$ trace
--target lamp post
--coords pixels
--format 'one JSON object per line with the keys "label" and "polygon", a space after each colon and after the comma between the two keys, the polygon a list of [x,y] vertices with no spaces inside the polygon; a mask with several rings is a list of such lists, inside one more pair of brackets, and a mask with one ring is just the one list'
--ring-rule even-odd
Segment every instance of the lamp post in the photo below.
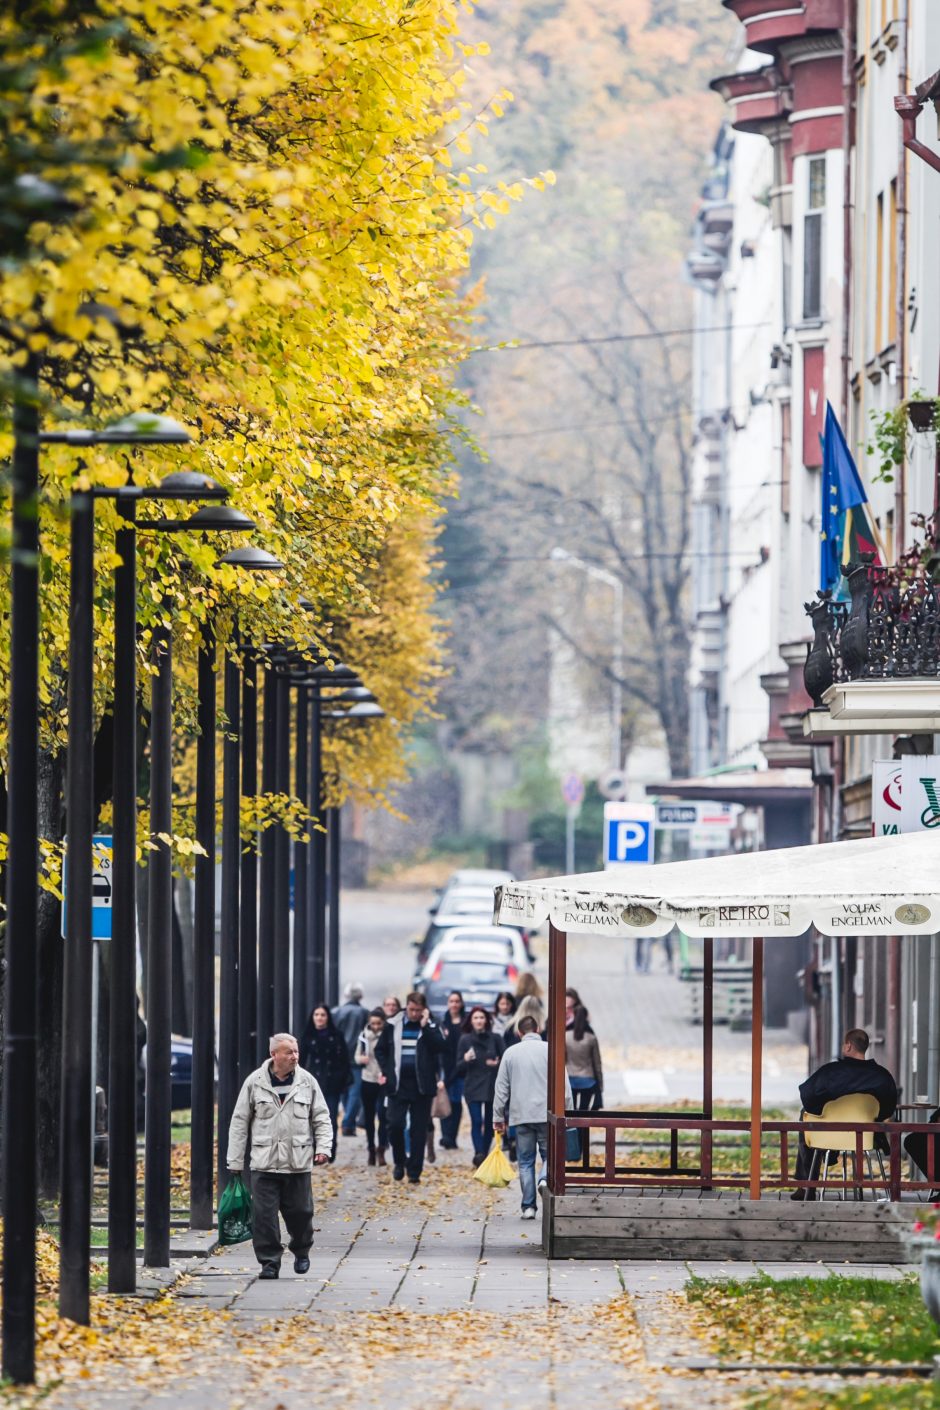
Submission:
{"label": "lamp post", "polygon": [[[170,1266],[171,1092],[172,964],[172,849],[168,839],[172,832],[172,637],[170,627],[162,620],[152,634],[150,835],[152,846],[148,868],[147,1041],[145,1136],[144,1265]],[[153,520],[146,526],[161,532],[207,532],[254,528],[252,520],[225,506],[218,508],[206,506],[186,520]],[[200,1004],[205,1005],[205,984],[200,985]],[[200,948],[204,951],[207,941],[204,932],[200,937]],[[204,1082],[205,1063],[200,1074]]]}
{"label": "lamp post", "polygon": [[[340,904],[341,882],[341,809],[336,806],[324,809],[327,832],[328,858],[328,884],[327,985],[328,1003],[332,1006],[338,1005],[340,990]],[[352,708],[327,711],[324,718],[340,722],[366,723],[384,717],[386,712],[379,706],[374,697],[365,687],[353,687],[329,702],[333,705],[353,701]]]}
{"label": "lamp post", "polygon": [[[93,1098],[92,970],[93,960],[91,879],[92,872],[93,794],[93,662],[94,506],[96,498],[116,498],[123,510],[144,494],[159,495],[162,487],[146,491],[132,484],[117,490],[102,488],[73,490],[71,505],[71,546],[67,805],[69,886],[63,1003],[62,1158],[60,1310],[63,1316],[86,1324],[89,1319],[89,1263]],[[185,428],[171,418],[138,413],[102,430],[49,431],[39,436],[42,443],[75,446],[185,444],[190,438]],[[115,932],[111,962],[119,980],[126,957]],[[120,1193],[131,1206],[132,1250],[136,1241],[134,1198],[136,1165],[129,1190]],[[136,1066],[136,996],[131,1024],[133,1049],[128,1078],[133,1085]],[[116,920],[119,900],[115,865],[112,869],[112,920]],[[225,493],[202,477],[195,477],[200,492]],[[115,741],[119,735],[117,658],[115,665]],[[130,957],[131,983],[136,984],[136,930]],[[118,1183],[112,1162],[109,1191]],[[115,1025],[120,1021],[119,1005],[115,1005]],[[120,812],[115,796],[115,828]]]}
{"label": "lamp post", "polygon": [[611,669],[611,707],[612,719],[611,742],[611,763],[613,768],[619,771],[623,765],[622,719],[623,711],[624,647],[624,587],[622,579],[610,572],[580,558],[560,546],[555,546],[551,551],[550,557],[553,561],[566,563],[598,581],[603,582],[614,590],[613,643]]}
{"label": "lamp post", "polygon": [[[223,745],[222,894],[220,949],[220,997],[218,1139],[218,1185],[221,1190],[227,1182],[227,1133],[240,1081],[255,1064],[251,1030],[255,1015],[255,979],[257,923],[256,867],[253,849],[241,850],[241,796],[254,796],[256,788],[256,745],[257,725],[254,653],[241,645],[241,666],[232,651],[226,654],[224,678],[224,707],[228,725]],[[283,570],[283,563],[265,550],[246,545],[224,555],[216,564],[235,567],[251,573]],[[232,630],[237,642],[238,622],[236,617]]]}
{"label": "lamp post", "polygon": [[137,652],[137,502],[142,499],[206,500],[224,498],[226,491],[204,476],[185,470],[166,475],[156,487],[138,487],[131,482],[116,494],[121,524],[114,539],[119,562],[114,575],[114,700],[112,910],[109,1055],[109,1135],[108,1286],[110,1292],[133,1293],[136,1287],[137,1079],[137,735],[138,711]]}
{"label": "lamp post", "polygon": [[338,663],[331,668],[323,664],[316,665],[309,674],[309,682],[313,687],[311,694],[311,731],[309,808],[318,825],[312,830],[310,848],[310,879],[308,903],[310,910],[310,934],[307,969],[309,981],[307,1011],[316,1003],[325,1002],[327,994],[327,837],[323,829],[322,746],[323,699],[320,692],[331,685],[347,690],[362,685],[355,671],[344,663]]}
{"label": "lamp post", "polygon": [[[282,820],[274,824],[273,969],[273,999],[274,1007],[272,1033],[289,1030],[291,1018],[290,989],[290,834]],[[291,689],[287,667],[278,674],[275,704],[275,790],[282,799],[291,793],[290,760]]]}

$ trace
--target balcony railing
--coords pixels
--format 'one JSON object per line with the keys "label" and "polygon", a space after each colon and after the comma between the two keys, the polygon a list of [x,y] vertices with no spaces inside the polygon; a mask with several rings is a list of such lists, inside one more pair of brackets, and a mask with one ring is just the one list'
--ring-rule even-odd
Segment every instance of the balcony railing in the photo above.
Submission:
{"label": "balcony railing", "polygon": [[831,685],[860,680],[940,679],[940,585],[924,569],[901,576],[897,570],[874,564],[873,555],[862,555],[859,562],[851,563],[843,570],[850,593],[849,603],[833,600],[831,592],[817,593],[817,601],[805,604],[815,634],[804,667],[805,688],[817,707],[822,705],[824,693]]}

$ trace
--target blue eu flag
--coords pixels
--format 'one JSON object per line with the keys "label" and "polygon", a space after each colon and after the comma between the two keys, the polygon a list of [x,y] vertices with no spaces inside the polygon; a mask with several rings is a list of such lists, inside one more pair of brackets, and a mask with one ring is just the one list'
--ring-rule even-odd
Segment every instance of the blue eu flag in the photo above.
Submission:
{"label": "blue eu flag", "polygon": [[[847,513],[867,502],[867,495],[840,426],[831,405],[827,401],[823,446],[820,565],[820,589],[838,591],[840,584]],[[873,551],[875,546],[864,531],[856,537]],[[858,516],[867,530],[867,521],[863,513]],[[863,526],[856,523],[856,531]]]}

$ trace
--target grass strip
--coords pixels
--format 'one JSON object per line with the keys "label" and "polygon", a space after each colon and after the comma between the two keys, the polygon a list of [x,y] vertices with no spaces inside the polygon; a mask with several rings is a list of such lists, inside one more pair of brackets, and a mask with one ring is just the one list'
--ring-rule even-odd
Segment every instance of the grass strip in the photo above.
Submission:
{"label": "grass strip", "polygon": [[833,1276],[821,1279],[809,1277],[776,1280],[763,1276],[741,1281],[692,1278],[683,1293],[693,1317],[693,1327],[719,1359],[798,1363],[802,1365],[856,1363],[899,1364],[930,1361],[940,1350],[940,1340],[921,1299],[916,1273],[899,1281]]}

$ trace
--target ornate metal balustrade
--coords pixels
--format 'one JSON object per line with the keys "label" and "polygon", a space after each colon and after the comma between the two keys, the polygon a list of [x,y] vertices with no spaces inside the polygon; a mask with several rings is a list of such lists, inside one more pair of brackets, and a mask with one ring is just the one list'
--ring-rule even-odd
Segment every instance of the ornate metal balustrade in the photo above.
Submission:
{"label": "ornate metal balustrade", "polygon": [[850,563],[843,571],[850,593],[850,603],[833,600],[831,592],[818,592],[816,602],[804,604],[815,633],[804,667],[805,688],[817,707],[821,706],[824,692],[833,684],[866,679],[940,679],[940,585],[922,568],[912,574],[874,564],[873,555],[862,555],[859,562]]}

